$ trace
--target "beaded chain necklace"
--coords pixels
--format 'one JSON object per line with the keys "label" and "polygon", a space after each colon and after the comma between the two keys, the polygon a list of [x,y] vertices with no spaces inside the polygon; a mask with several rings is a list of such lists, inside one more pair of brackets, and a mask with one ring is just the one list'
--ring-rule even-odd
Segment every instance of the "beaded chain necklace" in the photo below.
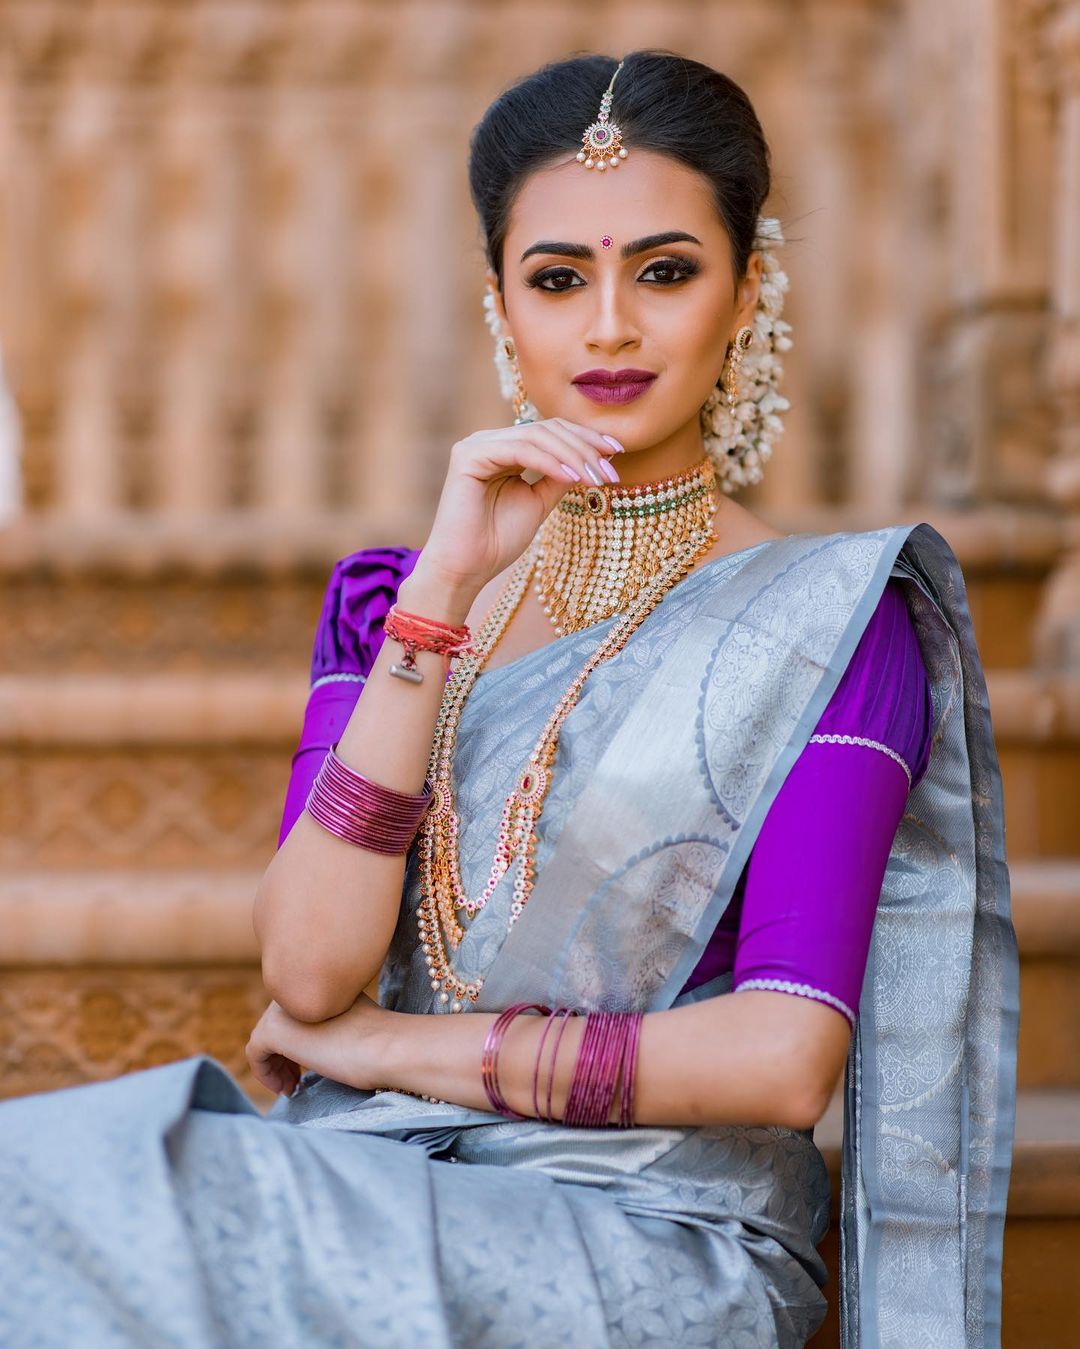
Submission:
{"label": "beaded chain necklace", "polygon": [[[466,935],[457,913],[462,909],[470,920],[484,908],[502,877],[517,858],[507,931],[523,913],[534,883],[537,822],[551,784],[552,767],[561,728],[593,669],[619,652],[652,609],[718,539],[712,524],[717,504],[715,473],[708,458],[678,477],[631,488],[587,488],[595,515],[608,521],[611,538],[589,532],[593,546],[577,552],[579,571],[572,576],[561,566],[562,556],[550,548],[549,536],[566,539],[562,522],[541,529],[511,570],[468,652],[457,659],[437,716],[428,773],[433,785],[432,802],[417,836],[421,900],[417,914],[419,937],[434,992],[457,1013],[478,1000],[484,978],[464,980],[454,971],[450,957]],[[542,568],[544,559],[555,559],[553,572],[565,590],[583,598],[576,612],[562,602],[551,616],[559,631],[575,631],[615,612],[620,615],[557,703],[504,805],[489,879],[479,897],[464,893],[458,848],[460,824],[452,792],[452,767],[462,710],[479,673],[507,627],[536,574],[545,608],[550,602]],[[639,521],[649,569],[633,554],[634,524]],[[600,585],[583,583],[579,572],[598,566],[609,572]]]}

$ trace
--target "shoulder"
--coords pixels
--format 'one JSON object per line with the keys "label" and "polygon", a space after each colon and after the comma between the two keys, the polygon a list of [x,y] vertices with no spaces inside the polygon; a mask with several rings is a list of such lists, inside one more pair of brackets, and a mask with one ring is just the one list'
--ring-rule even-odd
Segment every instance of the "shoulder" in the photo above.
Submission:
{"label": "shoulder", "polygon": [[420,551],[402,544],[361,549],[338,560],[333,566],[326,588],[316,629],[312,656],[311,683],[337,675],[368,674],[382,640],[382,626],[401,582],[412,570]]}
{"label": "shoulder", "polygon": [[913,785],[923,776],[929,758],[933,713],[930,683],[920,646],[899,578],[890,577],[830,700],[815,728],[815,735],[856,737],[877,746],[884,746],[902,758],[910,770]]}

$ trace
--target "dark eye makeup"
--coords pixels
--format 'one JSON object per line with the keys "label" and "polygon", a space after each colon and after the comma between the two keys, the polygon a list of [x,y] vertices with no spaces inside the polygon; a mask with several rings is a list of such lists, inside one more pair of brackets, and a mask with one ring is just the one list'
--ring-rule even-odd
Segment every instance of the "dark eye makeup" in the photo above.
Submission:
{"label": "dark eye makeup", "polygon": [[[664,287],[677,285],[700,271],[700,265],[694,258],[671,256],[651,261],[638,276],[643,279],[650,271],[676,272],[680,274],[671,279],[646,283]],[[542,268],[526,280],[526,285],[553,293],[581,287],[573,281],[580,276],[575,270],[564,265]],[[546,281],[560,281],[569,277],[569,284],[545,285]]]}

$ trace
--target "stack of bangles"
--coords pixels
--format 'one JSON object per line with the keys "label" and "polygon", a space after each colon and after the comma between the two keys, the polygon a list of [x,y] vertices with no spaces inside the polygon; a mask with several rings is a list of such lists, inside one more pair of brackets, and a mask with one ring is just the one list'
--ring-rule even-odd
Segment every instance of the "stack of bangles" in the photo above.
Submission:
{"label": "stack of bangles", "polygon": [[[325,830],[354,845],[385,854],[402,854],[407,852],[433,799],[433,784],[426,777],[422,791],[415,795],[380,785],[347,765],[336,755],[336,742],[329,750],[315,778],[304,808]],[[458,627],[401,610],[392,605],[384,623],[384,635],[400,641],[406,649],[402,662],[390,665],[390,673],[412,682],[422,682],[423,674],[416,666],[415,655],[418,650],[428,650],[443,654],[448,676],[450,656],[469,652],[471,636],[468,626]]]}
{"label": "stack of bangles", "polygon": [[305,809],[327,831],[356,846],[384,854],[401,854],[407,852],[433,799],[433,784],[426,777],[422,792],[417,795],[401,792],[376,783],[344,764],[336,755],[336,742],[328,752],[315,778],[306,800]]}
{"label": "stack of bangles", "polygon": [[[579,1127],[632,1127],[637,1055],[643,1012],[590,1012],[564,1007],[553,1010],[541,1003],[514,1003],[498,1016],[487,1034],[482,1052],[481,1069],[485,1091],[493,1110],[511,1120],[535,1119]],[[548,1018],[541,1034],[533,1072],[531,1116],[518,1113],[507,1104],[498,1084],[497,1057],[508,1026],[518,1014],[535,1010]],[[561,1121],[552,1115],[552,1088],[559,1045],[570,1016],[586,1015],[585,1024]],[[548,1066],[545,1110],[540,1110],[539,1089],[543,1053],[551,1026],[561,1019]],[[615,1094],[620,1087],[618,1120],[610,1121]]]}

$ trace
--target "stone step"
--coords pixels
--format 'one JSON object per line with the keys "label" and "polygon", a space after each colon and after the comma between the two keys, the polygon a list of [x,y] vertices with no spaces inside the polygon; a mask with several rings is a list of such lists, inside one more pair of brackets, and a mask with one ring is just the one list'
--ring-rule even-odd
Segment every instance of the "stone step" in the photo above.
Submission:
{"label": "stone step", "polygon": [[[74,1008],[127,999],[129,1019],[139,1020],[149,1035],[155,1026],[142,1009],[143,1001],[159,999],[172,984],[191,989],[167,994],[166,1001],[187,1000],[193,1020],[180,1034],[193,1053],[201,1013],[190,1000],[202,990],[234,990],[223,995],[243,1017],[262,1010],[257,949],[250,912],[262,869],[235,866],[186,870],[174,868],[11,871],[0,875],[0,967],[5,970],[0,1002],[6,1009],[0,1052],[9,1055],[8,1073],[23,1071],[10,1062],[10,1055],[46,1063],[50,1055],[36,1045],[37,1008],[54,995]],[[1021,1004],[1018,1080],[1022,1088],[1080,1088],[1080,862],[1024,862],[1010,865],[1013,913],[1021,956]],[[120,1057],[101,1066],[108,1074],[128,1070],[135,1056],[147,1053],[145,1042],[134,1039],[117,1049]],[[237,1024],[233,1038],[244,1037],[250,1026]],[[74,1052],[69,1045],[62,1056],[70,1063]]]}
{"label": "stone step", "polygon": [[14,1096],[100,1079],[205,1051],[222,1060],[248,1090],[257,1091],[243,1053],[247,1037],[266,1005],[251,917],[252,903],[261,870],[223,868],[211,870],[148,870],[0,873],[0,1096]]}
{"label": "stone step", "polygon": [[103,868],[265,866],[273,855],[292,753],[300,731],[307,686],[304,676],[236,673],[208,676],[204,674],[0,676],[0,870]]}
{"label": "stone step", "polygon": [[[115,866],[265,865],[274,848],[291,757],[302,722],[308,682],[303,673],[233,672],[217,673],[96,674],[0,675],[0,868]],[[987,675],[991,711],[1003,774],[1009,861],[1080,856],[1080,677],[994,670]]]}
{"label": "stone step", "polygon": [[[331,567],[340,556],[372,544],[423,544],[426,522],[415,516],[374,520],[354,513],[283,519],[251,513],[189,520],[129,516],[80,523],[31,515],[0,531],[0,630],[5,634],[0,669],[8,673],[203,670],[303,671],[306,667],[320,602]],[[1073,523],[1053,513],[1002,507],[959,513],[914,504],[903,512],[904,521],[928,520],[950,541],[962,565],[982,660],[987,667],[1024,668],[1032,661],[1032,633],[1045,580],[1065,547],[1076,543]],[[771,525],[791,533],[880,528],[895,520],[847,507],[798,510],[767,517]]]}
{"label": "stone step", "polygon": [[411,518],[372,520],[359,513],[288,519],[249,512],[199,518],[159,518],[123,513],[82,523],[28,515],[0,533],[0,671],[36,675],[44,672],[137,673],[270,671],[301,675],[307,667],[321,599],[334,561],[365,545],[415,540],[419,522]]}
{"label": "stone step", "polygon": [[1031,858],[1063,858],[1080,855],[1080,675],[990,670],[987,675],[989,702],[1004,784],[1007,852],[1011,860]]}
{"label": "stone step", "polygon": [[1020,1018],[1018,1044],[1018,1082],[1029,1088],[1080,1088],[1080,863],[1074,860],[1052,861],[1011,861],[1009,867],[1013,917],[1020,956]]}

